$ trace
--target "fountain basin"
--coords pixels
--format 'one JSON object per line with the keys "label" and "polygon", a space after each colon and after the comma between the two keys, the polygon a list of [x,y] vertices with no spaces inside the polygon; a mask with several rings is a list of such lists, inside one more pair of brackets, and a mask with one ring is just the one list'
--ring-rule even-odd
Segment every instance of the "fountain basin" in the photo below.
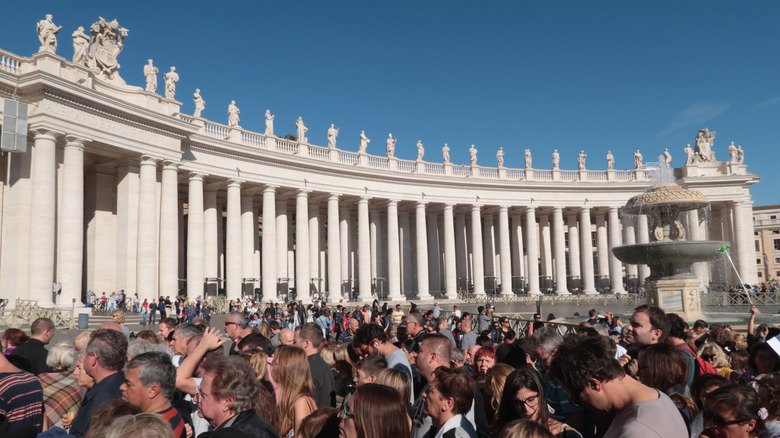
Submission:
{"label": "fountain basin", "polygon": [[720,254],[717,250],[724,245],[729,245],[727,241],[658,241],[654,242],[619,246],[612,249],[614,255],[622,262],[632,264],[661,265],[674,264],[689,265],[696,262],[704,262],[717,258]]}

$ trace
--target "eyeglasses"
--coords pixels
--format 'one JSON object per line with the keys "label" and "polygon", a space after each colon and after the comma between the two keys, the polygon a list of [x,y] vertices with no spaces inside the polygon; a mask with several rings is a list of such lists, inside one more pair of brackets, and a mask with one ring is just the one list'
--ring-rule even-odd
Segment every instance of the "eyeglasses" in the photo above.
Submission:
{"label": "eyeglasses", "polygon": [[237,324],[239,323],[233,322],[228,321],[224,323],[224,325],[225,327],[231,325],[231,324],[234,325],[239,325]]}
{"label": "eyeglasses", "polygon": [[370,347],[372,343],[377,342],[377,339],[373,339],[373,340],[364,346],[361,347],[361,350],[363,354],[368,354],[369,352]]}
{"label": "eyeglasses", "polygon": [[343,408],[339,413],[342,420],[350,419],[354,419],[355,415],[350,409],[348,404],[345,403]]}
{"label": "eyeglasses", "polygon": [[709,412],[705,410],[704,415],[705,422],[709,423],[710,427],[714,426],[718,428],[723,428],[727,427],[731,425],[744,423],[750,421],[751,419],[728,420],[728,421],[724,419],[720,416]]}
{"label": "eyeglasses", "polygon": [[524,400],[520,399],[515,399],[514,404],[517,409],[523,406],[527,406],[529,408],[534,408],[538,405],[539,401],[539,394],[529,397]]}
{"label": "eyeglasses", "polygon": [[702,360],[709,361],[715,358],[715,355],[713,354],[705,354],[700,356]]}

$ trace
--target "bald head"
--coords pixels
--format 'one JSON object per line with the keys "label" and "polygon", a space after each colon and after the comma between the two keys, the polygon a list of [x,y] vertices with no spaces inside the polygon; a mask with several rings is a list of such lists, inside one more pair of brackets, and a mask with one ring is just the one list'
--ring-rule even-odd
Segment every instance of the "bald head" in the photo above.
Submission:
{"label": "bald head", "polygon": [[293,345],[294,343],[294,332],[287,328],[285,328],[280,331],[279,336],[279,344],[282,345]]}
{"label": "bald head", "polygon": [[111,322],[106,322],[99,327],[100,329],[104,329],[115,330],[124,333],[119,325],[115,323]]}

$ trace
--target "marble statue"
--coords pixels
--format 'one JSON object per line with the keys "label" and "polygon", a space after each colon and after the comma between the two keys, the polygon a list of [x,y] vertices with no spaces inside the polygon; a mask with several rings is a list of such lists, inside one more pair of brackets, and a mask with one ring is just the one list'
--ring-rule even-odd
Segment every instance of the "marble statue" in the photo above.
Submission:
{"label": "marble statue", "polygon": [[358,153],[361,154],[365,154],[367,149],[368,143],[370,143],[370,141],[365,134],[365,131],[361,131],[360,138],[360,143]]}
{"label": "marble statue", "polygon": [[273,120],[274,122],[275,115],[271,115],[270,110],[267,109],[265,115],[265,135],[274,135]]}
{"label": "marble statue", "polygon": [[195,109],[193,115],[195,117],[200,117],[202,112],[205,108],[206,103],[205,100],[201,97],[199,89],[196,89],[193,98]]}
{"label": "marble statue", "polygon": [[477,164],[477,154],[478,150],[474,147],[476,146],[472,144],[469,149],[470,160],[470,164],[473,166]]}
{"label": "marble statue", "polygon": [[684,149],[687,158],[686,159],[686,164],[693,164],[694,160],[694,152],[690,144],[687,144],[687,145]]}
{"label": "marble statue", "polygon": [[728,151],[730,159],[730,163],[734,163],[733,164],[737,163],[737,149],[733,141],[732,141],[728,147]]}
{"label": "marble statue", "polygon": [[417,151],[417,156],[416,161],[422,161],[424,156],[424,148],[422,143],[419,139],[416,145]]}
{"label": "marble statue", "polygon": [[[87,61],[87,65],[95,74],[104,79],[112,80],[117,78],[120,65],[117,61],[117,57],[121,52],[123,48],[123,43],[128,33],[128,29],[120,27],[116,19],[109,22],[100,16],[98,21],[92,24],[90,28],[90,32],[92,36]],[[176,81],[178,81],[178,76],[176,76]]]}
{"label": "marble statue", "polygon": [[614,157],[610,150],[609,149],[606,156],[608,167],[608,169],[613,169],[614,167]]}
{"label": "marble statue", "polygon": [[84,26],[79,26],[76,31],[72,32],[74,54],[73,55],[72,62],[79,65],[86,65],[88,51],[90,39],[90,37],[84,33]]}
{"label": "marble statue", "polygon": [[500,147],[496,155],[498,167],[501,168],[504,166],[504,152],[502,147]]}
{"label": "marble statue", "polygon": [[740,144],[737,148],[736,154],[737,156],[737,164],[743,164],[744,162],[744,152]]}
{"label": "marble statue", "polygon": [[175,71],[175,67],[171,67],[169,72],[164,75],[165,89],[165,98],[171,100],[175,99],[176,84],[179,79],[179,75]]}
{"label": "marble statue", "polygon": [[668,148],[665,148],[664,154],[664,158],[667,166],[670,166],[672,162],[672,157],[668,150]]}
{"label": "marble statue", "polygon": [[524,152],[525,166],[526,169],[531,169],[532,167],[532,156],[531,152],[529,148],[526,148]]}
{"label": "marble statue", "polygon": [[56,26],[52,20],[53,16],[50,14],[46,14],[45,19],[39,21],[36,26],[39,40],[41,45],[38,52],[40,53],[45,52],[55,54],[57,47],[57,36],[63,26]]}
{"label": "marble statue", "polygon": [[333,123],[331,125],[327,132],[327,138],[328,148],[332,150],[336,148],[336,142],[338,134],[340,128],[335,128]]}
{"label": "marble statue", "polygon": [[578,156],[578,166],[579,170],[585,170],[586,168],[586,162],[587,154],[586,154],[581,150]]}
{"label": "marble statue", "polygon": [[695,140],[694,159],[695,162],[715,162],[714,152],[712,149],[714,143],[715,131],[711,132],[706,128],[699,131]]}
{"label": "marble statue", "polygon": [[232,128],[237,127],[240,120],[239,116],[240,112],[239,108],[235,105],[235,101],[233,99],[228,107],[228,126]]}
{"label": "marble statue", "polygon": [[558,149],[555,149],[552,155],[553,170],[554,169],[559,169],[560,156],[557,150]]}
{"label": "marble statue", "polygon": [[636,150],[633,155],[634,155],[634,165],[636,170],[642,169],[643,165],[642,162],[643,158],[639,150]]}
{"label": "marble statue", "polygon": [[386,142],[386,152],[387,158],[393,158],[394,156],[394,152],[396,143],[396,139],[392,138],[392,133],[389,133],[388,138]]}
{"label": "marble statue", "polygon": [[148,64],[144,66],[144,73],[146,80],[146,91],[152,93],[156,92],[157,86],[157,76],[159,69],[153,65],[153,60],[148,58]]}
{"label": "marble statue", "polygon": [[450,149],[447,143],[445,143],[442,149],[443,163],[446,164],[450,163]]}
{"label": "marble statue", "polygon": [[303,118],[299,116],[299,117],[296,122],[297,135],[297,139],[299,143],[306,143],[309,141],[308,140],[305,135],[308,130],[308,129],[305,125],[302,119]]}

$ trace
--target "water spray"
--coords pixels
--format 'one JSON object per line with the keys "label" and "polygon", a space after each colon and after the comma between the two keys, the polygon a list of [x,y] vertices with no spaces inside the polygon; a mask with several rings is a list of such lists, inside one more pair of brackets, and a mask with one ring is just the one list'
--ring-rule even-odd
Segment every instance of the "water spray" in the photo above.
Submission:
{"label": "water spray", "polygon": [[720,247],[717,251],[722,253],[726,255],[734,270],[740,282],[742,289],[752,307],[754,305],[745,284],[742,280],[736,267],[728,251],[731,247],[729,245],[725,245]]}

